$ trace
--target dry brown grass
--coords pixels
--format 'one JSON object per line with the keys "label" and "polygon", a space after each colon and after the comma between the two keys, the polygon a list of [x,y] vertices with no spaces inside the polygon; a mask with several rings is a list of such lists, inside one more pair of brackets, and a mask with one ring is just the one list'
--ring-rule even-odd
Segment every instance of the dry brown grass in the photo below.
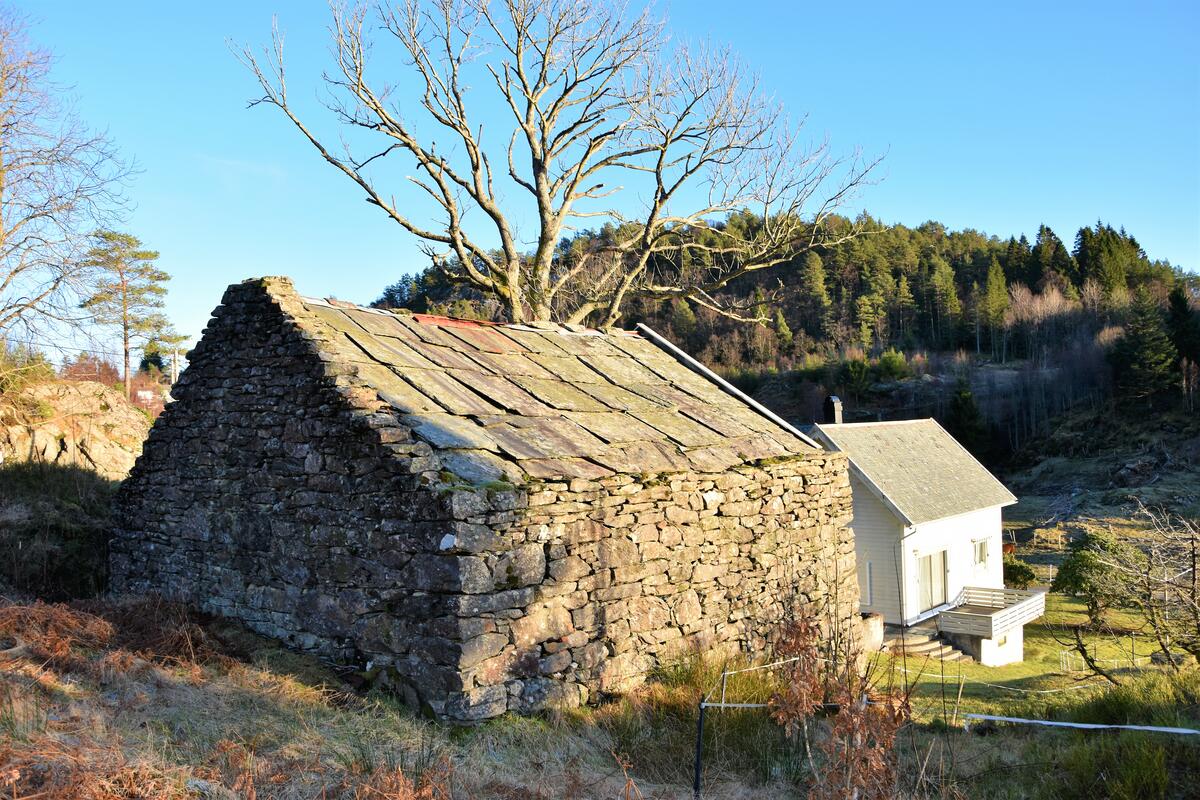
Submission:
{"label": "dry brown grass", "polygon": [[[504,719],[464,731],[417,718],[389,697],[357,695],[330,670],[246,632],[154,598],[131,598],[69,605],[0,602],[0,800],[88,800],[206,798],[210,800],[463,800],[494,797],[515,800],[596,800],[620,796],[628,782],[612,758],[610,738],[597,729],[583,730],[568,718]],[[683,786],[651,793],[647,797],[687,797]]]}

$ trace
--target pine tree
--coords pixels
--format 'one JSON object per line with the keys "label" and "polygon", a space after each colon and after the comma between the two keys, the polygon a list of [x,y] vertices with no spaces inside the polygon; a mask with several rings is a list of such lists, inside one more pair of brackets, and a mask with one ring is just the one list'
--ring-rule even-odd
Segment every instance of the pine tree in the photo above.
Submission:
{"label": "pine tree", "polygon": [[954,272],[948,262],[939,256],[934,256],[932,260],[932,268],[931,282],[934,298],[938,329],[934,338],[945,343],[952,341],[954,329],[961,312],[961,303],[957,293]]}
{"label": "pine tree", "polygon": [[1003,266],[1005,274],[1009,276],[1015,281],[1025,281],[1028,274],[1030,255],[1030,246],[1026,238],[1023,234],[1019,239],[1009,237],[1004,257]]}
{"label": "pine tree", "polygon": [[82,303],[82,307],[91,311],[97,324],[115,326],[120,329],[124,356],[124,388],[127,399],[131,394],[131,351],[134,344],[173,335],[165,316],[157,311],[162,308],[169,274],[155,266],[159,255],[156,251],[143,249],[141,241],[133,235],[111,231],[101,231],[94,235],[96,243],[87,253],[83,263],[100,274],[95,293]]}
{"label": "pine tree", "polygon": [[894,300],[898,330],[902,337],[908,332],[908,327],[916,309],[916,303],[908,282],[907,276],[902,274],[899,278],[897,284],[897,289]]}
{"label": "pine tree", "polygon": [[856,316],[859,326],[859,338],[863,347],[869,350],[873,348],[881,325],[885,319],[883,313],[885,306],[883,299],[876,295],[863,295],[856,300]]}
{"label": "pine tree", "polygon": [[1113,368],[1117,397],[1126,400],[1152,399],[1171,390],[1174,384],[1178,353],[1168,334],[1163,316],[1157,303],[1144,288],[1139,288],[1131,307],[1123,336],[1114,347],[1110,357]]}
{"label": "pine tree", "polygon": [[1048,280],[1053,280],[1054,275],[1060,276],[1066,283],[1081,283],[1075,262],[1058,236],[1047,225],[1041,225],[1029,257],[1025,282],[1032,289],[1038,289]]}
{"label": "pine tree", "polygon": [[674,300],[671,306],[671,328],[676,337],[683,342],[689,341],[695,333],[697,326],[697,318],[690,304],[684,300]]}

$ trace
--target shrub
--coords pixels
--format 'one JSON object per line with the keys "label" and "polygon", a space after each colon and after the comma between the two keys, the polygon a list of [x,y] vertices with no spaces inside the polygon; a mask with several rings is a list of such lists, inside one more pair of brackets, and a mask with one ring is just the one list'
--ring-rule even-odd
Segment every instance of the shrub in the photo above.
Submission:
{"label": "shrub", "polygon": [[880,355],[878,362],[879,378],[884,381],[892,381],[901,379],[909,376],[910,372],[904,353],[890,347]]}
{"label": "shrub", "polygon": [[1006,586],[1021,589],[1025,589],[1036,580],[1036,575],[1033,569],[1025,562],[1011,555],[1005,555],[1003,561],[1003,579]]}
{"label": "shrub", "polygon": [[1123,734],[1113,737],[1086,737],[1063,752],[1060,772],[1063,782],[1054,789],[1057,797],[1090,800],[1097,797],[1108,797],[1117,800],[1147,800],[1166,797],[1170,779],[1166,764],[1167,756],[1164,743],[1146,734]]}
{"label": "shrub", "polygon": [[1195,727],[1200,720],[1200,671],[1189,670],[1176,674],[1151,671],[1083,699],[1064,698],[1047,705],[1046,712],[1049,718],[1106,724],[1140,724],[1173,727]]}
{"label": "shrub", "polygon": [[1088,529],[1083,535],[1070,543],[1067,555],[1057,573],[1052,584],[1051,590],[1077,596],[1085,602],[1089,621],[1093,626],[1102,626],[1107,610],[1118,603],[1128,594],[1124,575],[1109,565],[1115,561],[1127,560],[1132,551],[1110,532]]}

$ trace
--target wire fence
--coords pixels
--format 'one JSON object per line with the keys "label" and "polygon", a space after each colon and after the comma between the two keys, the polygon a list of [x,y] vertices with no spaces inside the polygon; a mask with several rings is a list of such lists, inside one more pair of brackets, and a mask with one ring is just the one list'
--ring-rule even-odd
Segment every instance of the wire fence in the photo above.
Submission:
{"label": "wire fence", "polygon": [[[966,733],[981,724],[1005,724],[1085,731],[1123,730],[1192,737],[1200,735],[1200,730],[1182,727],[1066,721],[967,712],[959,713],[964,689],[969,686],[1012,693],[1016,696],[1044,696],[1106,688],[1111,685],[1101,680],[1090,680],[1063,686],[1037,689],[992,682],[966,676],[961,670],[954,674],[938,671],[927,669],[911,669],[889,661],[890,670],[905,676],[905,693],[918,686],[937,687],[942,690],[943,702],[932,702],[926,707],[911,707],[912,716],[943,716],[947,732],[961,723],[961,729]],[[737,679],[753,673],[781,671],[801,660],[794,657],[735,669],[724,668],[701,698],[698,709],[693,770],[693,799],[700,800],[703,796],[703,783],[705,764],[704,740],[708,714],[715,712],[769,711],[774,704],[769,700],[742,697]],[[1077,652],[1063,651],[1059,654],[1062,673],[1087,672],[1086,664]],[[1119,663],[1124,666],[1143,667],[1152,663],[1148,656],[1131,655],[1121,659],[1096,659],[1100,663]],[[947,715],[944,699],[947,686],[957,692],[952,714]],[[821,703],[820,708],[836,711],[840,706],[835,703]],[[864,696],[863,704],[877,704]],[[1077,670],[1073,655],[1083,667]],[[833,663],[823,658],[817,658],[823,664]],[[761,693],[760,685],[755,688]]]}

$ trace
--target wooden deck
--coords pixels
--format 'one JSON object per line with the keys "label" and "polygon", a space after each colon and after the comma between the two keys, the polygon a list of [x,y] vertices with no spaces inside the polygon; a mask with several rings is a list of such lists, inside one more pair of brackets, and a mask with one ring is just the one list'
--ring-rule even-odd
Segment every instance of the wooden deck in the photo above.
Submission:
{"label": "wooden deck", "polygon": [[951,610],[941,612],[937,617],[938,628],[943,632],[973,635],[991,639],[1043,615],[1045,610],[1045,590],[1025,590],[964,587]]}

